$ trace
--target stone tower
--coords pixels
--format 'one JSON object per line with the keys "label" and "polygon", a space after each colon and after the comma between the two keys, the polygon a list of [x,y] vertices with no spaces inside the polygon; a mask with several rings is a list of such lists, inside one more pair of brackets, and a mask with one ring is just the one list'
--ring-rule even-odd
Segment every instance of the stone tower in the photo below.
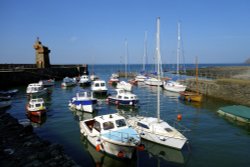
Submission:
{"label": "stone tower", "polygon": [[33,46],[36,51],[36,67],[39,68],[49,68],[50,66],[50,62],[49,55],[50,51],[48,47],[42,45],[42,44],[39,40],[39,39],[38,37],[34,45],[35,46]]}

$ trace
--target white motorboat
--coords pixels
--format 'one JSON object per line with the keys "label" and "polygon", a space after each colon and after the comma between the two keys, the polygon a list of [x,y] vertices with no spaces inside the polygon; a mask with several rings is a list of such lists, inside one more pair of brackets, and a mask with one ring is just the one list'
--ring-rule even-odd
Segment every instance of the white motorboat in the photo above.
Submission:
{"label": "white motorboat", "polygon": [[187,86],[183,85],[179,82],[177,81],[173,81],[172,80],[164,82],[163,87],[164,89],[172,92],[181,92],[185,91]]}
{"label": "white motorboat", "polygon": [[56,85],[55,84],[55,80],[53,79],[50,79],[46,80],[39,80],[41,81],[37,82],[45,87],[48,87]]}
{"label": "white motorboat", "polygon": [[91,87],[91,91],[96,94],[99,94],[106,95],[108,90],[106,83],[104,80],[96,80],[92,82]]}
{"label": "white motorboat", "polygon": [[30,99],[28,104],[26,106],[27,113],[30,115],[36,116],[40,116],[46,113],[46,109],[45,104],[43,98],[37,98],[33,99]]}
{"label": "white motorboat", "polygon": [[124,117],[117,114],[109,114],[107,115],[97,116],[91,119],[83,120],[85,121],[80,121],[80,130],[82,134],[84,134],[89,142],[96,148],[96,151],[101,151],[113,156],[123,159],[131,159],[136,151],[136,147],[140,146],[140,141],[141,143],[140,137],[136,131],[128,125],[125,118]]}
{"label": "white motorboat", "polygon": [[154,77],[148,77],[148,78],[144,80],[144,82],[146,85],[155,86],[162,86],[163,85],[163,81],[162,83],[161,79],[158,79]]}
{"label": "white motorboat", "polygon": [[69,87],[77,85],[76,84],[76,80],[72,78],[66,77],[65,77],[62,82],[61,85],[63,87]]}
{"label": "white motorboat", "polygon": [[34,96],[38,96],[47,94],[48,92],[47,88],[44,88],[43,85],[42,85],[38,83],[33,83],[29,84],[26,90],[26,93],[29,95]]}
{"label": "white motorboat", "polygon": [[93,94],[94,93],[90,92],[84,91],[86,92],[80,92],[76,93],[76,96],[71,99],[69,103],[69,107],[71,107],[71,108],[76,110],[83,111],[91,113],[93,112],[97,104],[97,99],[95,98],[93,98]]}
{"label": "white motorboat", "polygon": [[89,86],[91,82],[88,76],[89,75],[82,75],[80,78],[79,83],[80,85],[85,86]]}
{"label": "white motorboat", "polygon": [[[160,119],[160,85],[158,85],[157,88],[157,117],[146,117],[140,116],[130,117],[127,119],[130,126],[131,126],[140,134],[142,138],[156,143],[159,144],[181,150],[182,148],[187,141],[187,138],[181,134],[178,130],[171,126],[166,122]],[[157,62],[158,66],[157,67],[157,75],[159,81],[160,77],[159,73],[160,69],[159,63],[160,65],[160,45],[160,18],[157,18],[157,45],[156,43]]]}
{"label": "white motorboat", "polygon": [[143,75],[139,74],[141,75],[136,75],[135,80],[139,82],[143,82],[148,78],[144,75]]}
{"label": "white motorboat", "polygon": [[118,105],[135,106],[137,106],[139,102],[139,101],[138,97],[134,94],[130,92],[128,92],[122,89],[116,89],[117,94],[116,95],[112,95],[108,96],[109,97],[105,100],[109,103],[115,104]]}
{"label": "white motorboat", "polygon": [[110,78],[109,80],[109,84],[112,84],[120,82],[119,81],[119,75],[115,73],[113,73]]}
{"label": "white motorboat", "polygon": [[132,84],[129,83],[125,81],[121,81],[119,82],[118,82],[116,86],[118,90],[119,89],[122,89],[126,91],[132,91]]}

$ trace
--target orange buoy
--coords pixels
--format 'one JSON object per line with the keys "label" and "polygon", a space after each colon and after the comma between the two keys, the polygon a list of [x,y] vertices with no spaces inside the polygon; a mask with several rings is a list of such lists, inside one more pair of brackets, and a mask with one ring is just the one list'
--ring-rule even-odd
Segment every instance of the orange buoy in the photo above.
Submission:
{"label": "orange buoy", "polygon": [[122,158],[124,158],[124,152],[120,151],[119,151],[117,155],[117,157]]}
{"label": "orange buoy", "polygon": [[177,120],[181,121],[180,120],[182,119],[182,115],[180,114],[177,115]]}
{"label": "orange buoy", "polygon": [[145,147],[144,144],[141,144],[137,146],[137,150],[142,151],[146,148]]}
{"label": "orange buoy", "polygon": [[99,144],[97,144],[96,147],[96,151],[98,151],[99,153],[100,149],[101,149]]}

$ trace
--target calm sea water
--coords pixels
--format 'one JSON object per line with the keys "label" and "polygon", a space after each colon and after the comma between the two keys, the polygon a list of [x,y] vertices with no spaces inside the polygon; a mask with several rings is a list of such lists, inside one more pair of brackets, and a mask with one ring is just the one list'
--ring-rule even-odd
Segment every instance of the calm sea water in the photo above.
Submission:
{"label": "calm sea water", "polygon": [[[127,162],[118,160],[98,152],[80,135],[79,120],[87,119],[99,115],[118,112],[125,115],[132,114],[138,114],[148,116],[156,116],[156,88],[141,84],[135,87],[133,92],[140,98],[140,108],[134,110],[130,109],[121,109],[106,104],[104,99],[101,100],[101,104],[97,112],[92,114],[71,111],[68,107],[68,102],[75,93],[83,88],[78,86],[71,88],[63,89],[60,87],[61,81],[57,81],[55,86],[52,89],[52,94],[45,98],[48,109],[47,116],[39,120],[32,118],[35,132],[41,137],[64,146],[66,153],[74,159],[79,165],[86,166],[94,166],[98,165],[107,166],[137,166],[141,167],[150,166],[164,166],[177,167],[181,166],[192,167],[206,167],[217,166],[221,167],[240,166],[249,166],[250,162],[250,129],[247,125],[242,125],[219,116],[216,112],[220,107],[234,104],[228,102],[206,97],[201,104],[187,103],[179,100],[177,94],[161,90],[160,94],[161,98],[161,119],[168,121],[176,120],[177,114],[182,114],[182,119],[179,123],[190,130],[184,134],[189,140],[189,144],[184,147],[182,151],[179,151],[148,142],[146,142],[146,150],[137,153],[137,158]],[[12,107],[8,109],[8,112],[18,119],[27,119],[25,112],[25,104],[28,102],[25,94],[26,87],[18,87],[20,92],[16,95],[13,101]],[[93,67],[89,67],[90,72],[94,71],[101,79],[108,80],[112,73],[123,70],[125,66],[113,65],[96,65]],[[129,66],[131,71],[140,71],[142,65]],[[114,88],[110,86],[108,90],[112,93]],[[211,65],[202,65],[206,67]]]}

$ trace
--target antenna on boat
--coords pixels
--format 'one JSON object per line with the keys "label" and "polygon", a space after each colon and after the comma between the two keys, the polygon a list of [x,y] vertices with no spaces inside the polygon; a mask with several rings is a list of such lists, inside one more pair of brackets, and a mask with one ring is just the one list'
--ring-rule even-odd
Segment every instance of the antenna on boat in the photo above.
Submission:
{"label": "antenna on boat", "polygon": [[[158,17],[157,20],[157,27],[156,42],[156,51],[157,67],[157,79],[160,80],[161,80],[160,75],[160,17]],[[157,119],[159,123],[160,121],[160,95],[159,91],[160,93],[160,87],[158,83],[157,88]]]}

